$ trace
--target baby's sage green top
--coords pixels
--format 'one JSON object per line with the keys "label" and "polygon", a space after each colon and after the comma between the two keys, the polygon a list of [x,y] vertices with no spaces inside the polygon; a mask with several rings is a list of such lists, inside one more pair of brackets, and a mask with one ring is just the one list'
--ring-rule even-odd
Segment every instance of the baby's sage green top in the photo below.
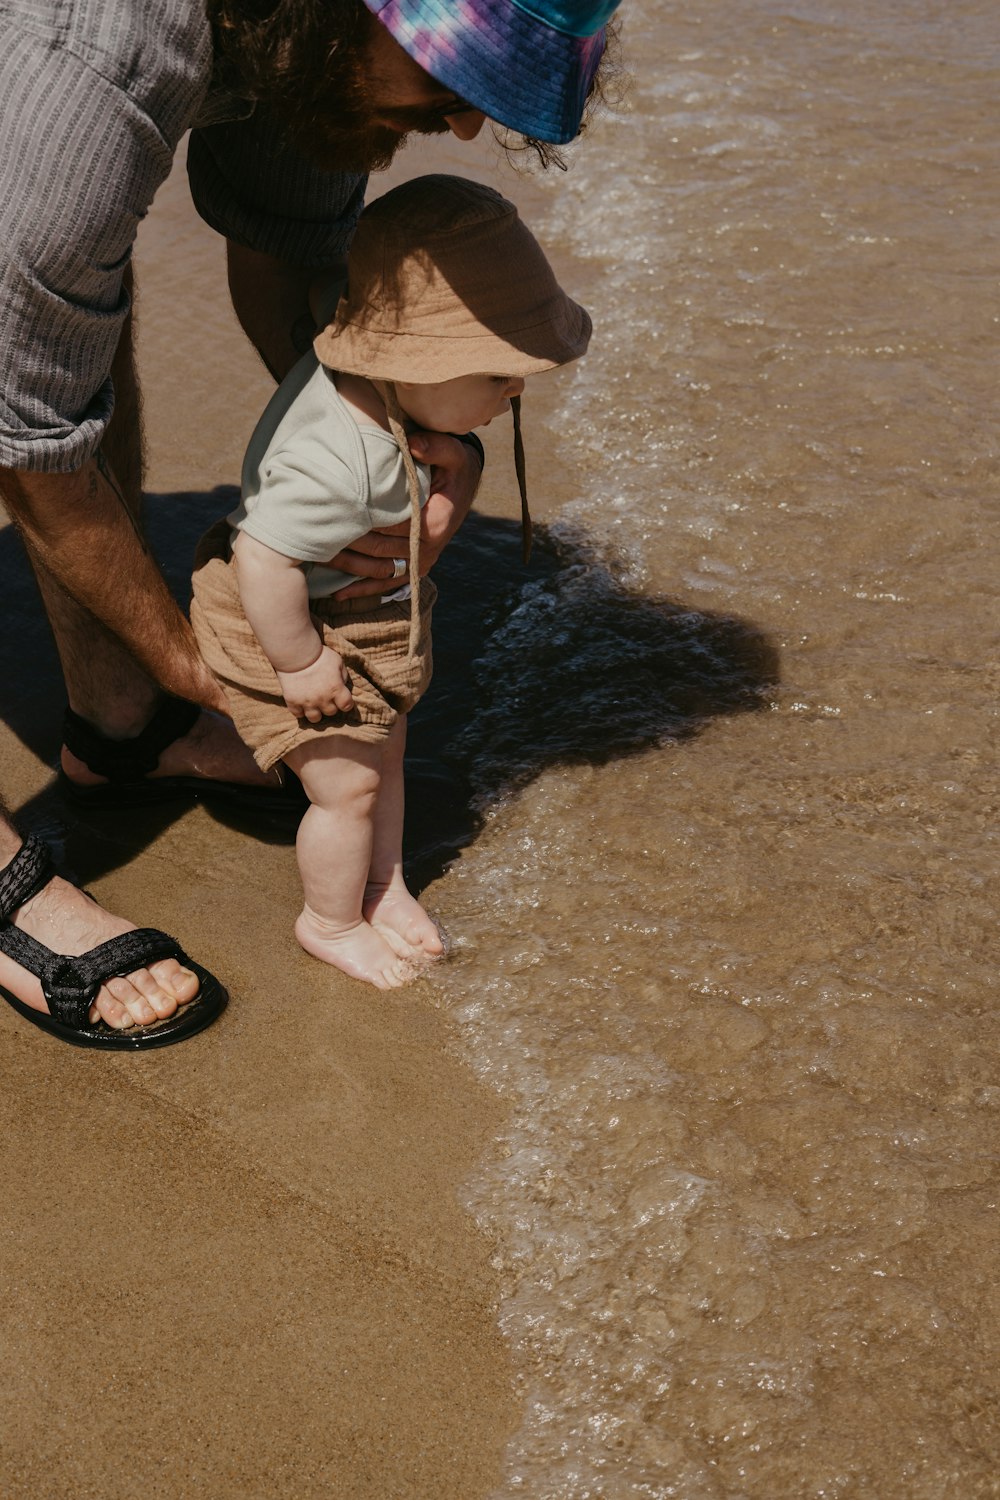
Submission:
{"label": "baby's sage green top", "polygon": [[[409,519],[410,503],[403,457],[393,436],[382,428],[357,421],[338,393],[331,374],[310,350],[290,371],[267,406],[251,438],[243,464],[241,504],[228,516],[229,523],[281,554],[305,563],[310,598],[325,597],[353,580],[353,576],[325,565],[334,555],[371,530]],[[430,472],[426,465],[416,464],[422,505],[427,501]],[[408,557],[408,537],[399,537],[400,557]]]}

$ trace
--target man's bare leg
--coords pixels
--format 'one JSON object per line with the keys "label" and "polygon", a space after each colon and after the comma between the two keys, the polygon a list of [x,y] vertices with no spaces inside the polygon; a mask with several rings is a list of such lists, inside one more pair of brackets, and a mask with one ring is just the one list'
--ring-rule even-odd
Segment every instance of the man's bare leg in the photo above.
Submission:
{"label": "man's bare leg", "polygon": [[[113,937],[133,929],[133,925],[106,912],[82,892],[57,876],[14,914],[14,925],[56,952],[77,956]],[[111,979],[100,991],[90,1014],[91,1022],[101,1019],[116,1030],[135,1025],[148,1025],[172,1015],[180,1005],[194,999],[199,989],[198,978],[174,959],[164,959],[123,978]],[[26,1004],[42,1011],[48,1010],[37,979],[0,952],[0,982]],[[0,869],[6,866],[19,850],[23,840],[0,807]]]}

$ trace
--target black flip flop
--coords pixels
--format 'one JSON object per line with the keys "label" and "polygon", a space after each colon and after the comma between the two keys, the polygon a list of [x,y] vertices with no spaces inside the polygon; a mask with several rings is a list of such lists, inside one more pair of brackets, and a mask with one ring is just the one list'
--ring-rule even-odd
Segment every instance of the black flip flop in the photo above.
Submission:
{"label": "black flip flop", "polygon": [[[13,859],[0,873],[0,950],[40,980],[50,1013],[35,1010],[0,984],[0,996],[30,1023],[74,1045],[110,1050],[132,1050],[168,1045],[196,1034],[218,1017],[228,1001],[228,994],[215,977],[188,958],[174,938],[153,928],[135,929],[103,943],[79,956],[60,955],[12,925],[11,916],[21,905],[43,888],[55,874],[48,849],[38,838],[29,836]],[[124,1031],[87,1019],[90,1008],[103,982],[171,956],[199,977],[200,991],[194,1000],[179,1007],[171,1017],[148,1026],[135,1026]]]}
{"label": "black flip flop", "polygon": [[68,707],[64,715],[63,744],[95,774],[108,778],[105,784],[78,786],[60,770],[58,777],[61,794],[76,807],[96,811],[151,806],[179,798],[218,804],[249,813],[300,818],[308,803],[300,783],[289,771],[281,787],[256,787],[242,783],[187,775],[151,777],[164,749],[190,732],[201,712],[195,704],[176,698],[165,698],[144,730],[134,738],[118,741],[107,738]]}

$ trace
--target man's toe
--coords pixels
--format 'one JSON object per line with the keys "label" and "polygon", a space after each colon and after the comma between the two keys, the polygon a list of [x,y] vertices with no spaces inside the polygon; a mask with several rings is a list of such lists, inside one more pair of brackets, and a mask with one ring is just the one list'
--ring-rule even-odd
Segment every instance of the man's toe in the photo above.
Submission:
{"label": "man's toe", "polygon": [[[199,978],[190,970],[182,966],[174,959],[165,959],[153,964],[148,971],[158,995],[169,1004],[170,1010],[166,1013],[172,1013],[175,1003],[186,1003],[194,999],[199,989]],[[152,994],[147,990],[150,999],[156,1004]]]}
{"label": "man's toe", "polygon": [[140,1025],[151,1025],[159,1018],[157,1011],[151,1002],[134,982],[140,976],[136,974],[127,978],[121,977],[108,979],[105,986],[111,995],[126,1011],[134,1023]]}
{"label": "man's toe", "polygon": [[135,1023],[125,1006],[111,994],[107,987],[101,989],[95,1004],[91,1007],[89,1018],[92,1024],[101,1021],[116,1030],[126,1029]]}

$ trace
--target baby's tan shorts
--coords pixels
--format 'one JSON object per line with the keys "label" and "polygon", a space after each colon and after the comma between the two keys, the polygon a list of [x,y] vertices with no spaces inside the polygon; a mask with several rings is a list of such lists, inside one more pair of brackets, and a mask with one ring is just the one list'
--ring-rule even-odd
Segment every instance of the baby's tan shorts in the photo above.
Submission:
{"label": "baby's tan shorts", "polygon": [[315,737],[338,734],[375,744],[385,739],[400,715],[413,708],[431,680],[432,663],[430,621],[437,590],[428,577],[420,580],[420,637],[416,653],[408,655],[410,599],[373,605],[368,598],[337,603],[334,599],[311,600],[310,613],[326,645],[341,654],[354,702],[353,709],[313,724],[293,716],[282,696],[276,675],[244,615],[231,553],[229,524],[223,519],[202,537],[195,558],[191,620],[203,657],[224,688],[236,728],[263,770],[269,769],[295,747]]}

